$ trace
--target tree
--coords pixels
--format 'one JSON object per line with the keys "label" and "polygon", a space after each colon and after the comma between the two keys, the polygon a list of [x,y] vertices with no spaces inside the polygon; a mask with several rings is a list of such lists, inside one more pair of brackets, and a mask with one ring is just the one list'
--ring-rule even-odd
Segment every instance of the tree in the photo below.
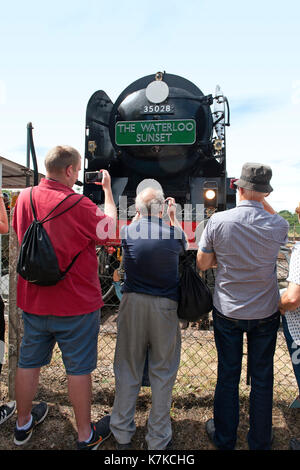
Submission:
{"label": "tree", "polygon": [[279,212],[279,215],[283,217],[286,221],[287,220],[290,226],[289,236],[290,235],[291,236],[300,235],[300,225],[298,219],[298,215],[295,213],[291,213],[291,212],[287,210],[283,210]]}

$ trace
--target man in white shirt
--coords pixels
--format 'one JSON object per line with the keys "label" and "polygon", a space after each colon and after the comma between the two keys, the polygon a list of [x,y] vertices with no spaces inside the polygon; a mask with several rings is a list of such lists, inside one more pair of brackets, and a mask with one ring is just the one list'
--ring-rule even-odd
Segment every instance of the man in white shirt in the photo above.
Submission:
{"label": "man in white shirt", "polygon": [[[300,401],[300,367],[299,358],[300,336],[300,242],[296,243],[292,252],[289,269],[289,274],[287,279],[289,282],[288,287],[282,295],[279,304],[279,309],[282,315],[282,321],[284,333],[291,358],[295,376],[297,381],[299,392],[299,397],[295,400],[298,408]],[[300,450],[300,440],[293,438],[290,442],[290,448],[293,450]],[[300,223],[300,202],[295,212],[298,214],[298,219]]]}

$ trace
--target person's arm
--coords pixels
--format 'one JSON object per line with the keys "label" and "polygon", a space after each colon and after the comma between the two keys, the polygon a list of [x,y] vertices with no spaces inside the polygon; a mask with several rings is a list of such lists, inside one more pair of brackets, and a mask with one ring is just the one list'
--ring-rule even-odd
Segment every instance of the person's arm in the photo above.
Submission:
{"label": "person's arm", "polygon": [[0,191],[0,234],[4,234],[8,233],[9,228],[8,225],[8,219],[4,201],[4,199],[1,189]]}
{"label": "person's arm", "polygon": [[284,292],[281,297],[278,308],[284,316],[285,311],[293,311],[297,309],[300,305],[300,268],[299,270],[300,262],[300,248],[298,244],[296,244],[292,252],[289,264],[289,272],[287,280],[289,282],[288,287]]}
{"label": "person's arm", "polygon": [[286,290],[282,295],[279,302],[279,309],[283,315],[287,311],[295,311],[300,305],[300,285],[290,282],[287,289]]}
{"label": "person's arm", "polygon": [[207,223],[199,241],[197,256],[196,260],[197,268],[202,271],[206,271],[208,269],[216,266],[217,262],[216,255],[214,250],[213,241],[213,215]]}
{"label": "person's arm", "polygon": [[169,217],[171,225],[179,228],[182,230],[181,224],[180,223],[177,218],[176,213],[176,203],[174,198],[170,197],[169,196],[166,200],[168,203],[167,213]]}
{"label": "person's arm", "polygon": [[116,224],[117,218],[117,209],[114,201],[112,192],[111,187],[111,179],[109,174],[107,170],[102,171],[103,175],[102,186],[104,193],[104,214],[113,219]]}
{"label": "person's arm", "polygon": [[266,211],[273,215],[277,213],[266,200],[265,197],[262,201],[263,206]]}
{"label": "person's arm", "polygon": [[197,261],[196,259],[198,269],[202,271],[206,271],[208,269],[212,267],[215,267],[217,263],[216,257],[214,252],[206,253],[199,249],[197,253]]}
{"label": "person's arm", "polygon": [[132,218],[131,223],[132,223],[139,220],[140,218],[141,220],[141,215],[139,211],[136,211],[136,213],[134,217]]}
{"label": "person's arm", "polygon": [[[95,213],[96,217],[97,218],[89,217],[89,222],[86,226],[93,230],[93,225],[96,221],[96,241],[99,245],[111,239],[115,239],[116,237],[117,213],[117,209],[113,197],[111,186],[111,180],[110,175],[107,170],[101,170],[103,177],[101,183],[94,183],[102,187],[103,192],[104,190],[104,205],[103,210],[96,206],[97,209]],[[94,202],[91,207],[95,206]],[[101,220],[97,219],[101,216]],[[88,232],[91,234],[91,231]]]}
{"label": "person's arm", "polygon": [[[281,237],[280,238],[281,240],[281,244],[284,245],[288,242],[288,235],[289,225],[287,221],[278,215],[281,219],[282,223],[278,224],[278,233],[277,237]],[[277,213],[265,199],[261,201],[265,210],[272,215],[276,215]],[[278,238],[276,239],[279,240]]]}
{"label": "person's arm", "polygon": [[187,237],[185,233],[182,228],[182,226],[178,220],[176,214],[176,208],[177,206],[174,198],[170,197],[169,196],[166,200],[168,203],[167,213],[169,217],[171,226],[178,228],[183,235],[183,240],[185,243],[185,249],[188,249],[188,242]]}

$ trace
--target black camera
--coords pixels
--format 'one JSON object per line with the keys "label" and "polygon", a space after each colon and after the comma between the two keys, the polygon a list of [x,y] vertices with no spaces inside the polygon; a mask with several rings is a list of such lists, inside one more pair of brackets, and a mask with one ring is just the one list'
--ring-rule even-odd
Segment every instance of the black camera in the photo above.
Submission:
{"label": "black camera", "polygon": [[86,172],[85,175],[85,182],[89,184],[96,183],[102,183],[103,177],[103,173],[99,171],[95,171],[91,172]]}

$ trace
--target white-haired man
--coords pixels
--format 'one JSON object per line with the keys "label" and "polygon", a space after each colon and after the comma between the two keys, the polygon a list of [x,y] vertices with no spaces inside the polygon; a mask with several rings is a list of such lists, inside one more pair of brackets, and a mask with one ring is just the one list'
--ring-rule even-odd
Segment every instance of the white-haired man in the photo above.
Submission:
{"label": "white-haired man", "polygon": [[181,337],[177,312],[179,278],[178,273],[179,256],[185,237],[176,218],[176,207],[174,199],[169,198],[167,211],[172,225],[165,224],[162,219],[165,201],[163,192],[149,187],[140,192],[136,199],[137,219],[124,229],[121,235],[124,257],[125,278],[118,319],[118,331],[114,365],[116,385],[115,397],[110,424],[111,430],[117,442],[117,450],[131,449],[131,441],[135,431],[134,417],[136,401],[141,385],[146,354],[149,350],[149,376],[152,393],[152,405],[148,421],[148,430],[146,438],[149,451],[170,448],[172,435],[170,413],[172,391],[180,360]]}

